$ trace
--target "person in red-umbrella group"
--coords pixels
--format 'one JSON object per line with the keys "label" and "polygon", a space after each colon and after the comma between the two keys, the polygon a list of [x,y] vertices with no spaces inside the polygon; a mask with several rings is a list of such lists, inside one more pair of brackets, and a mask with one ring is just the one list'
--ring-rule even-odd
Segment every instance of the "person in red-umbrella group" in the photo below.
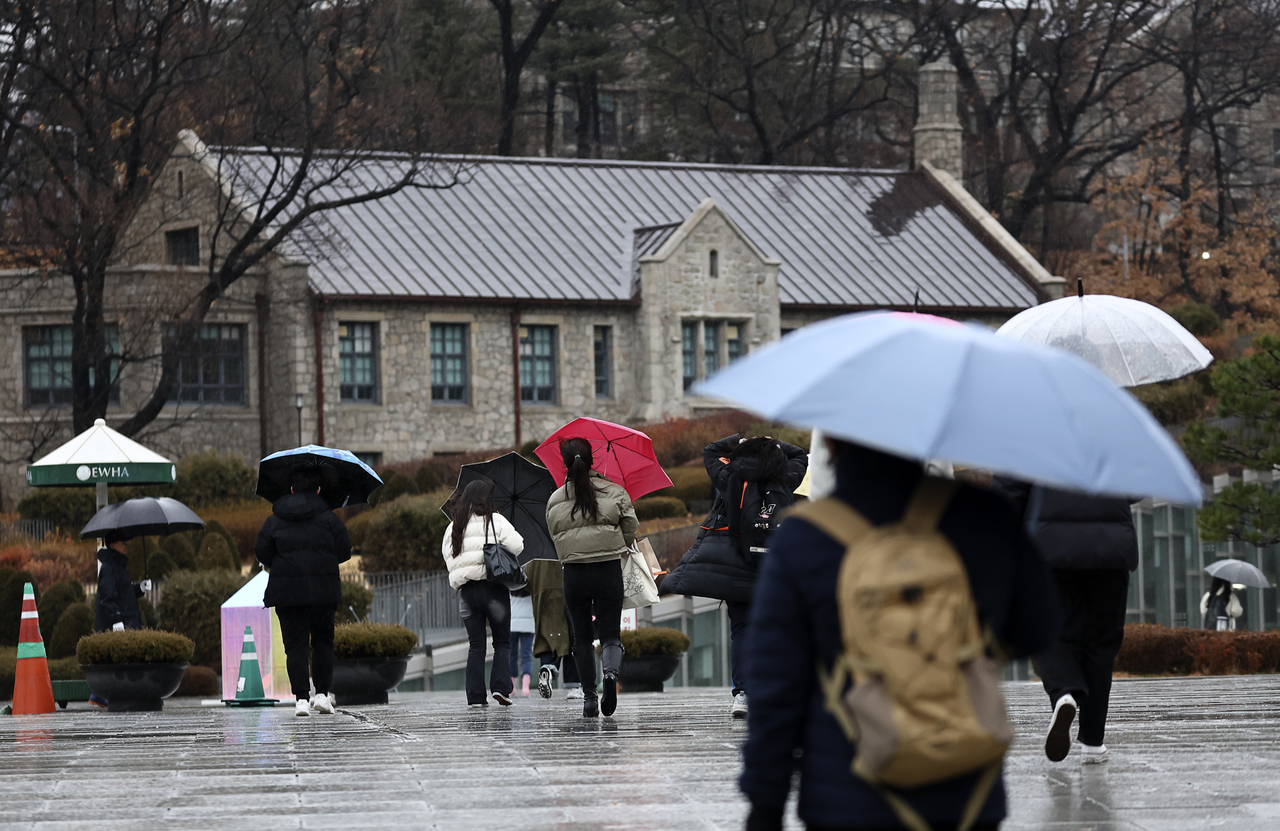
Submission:
{"label": "person in red-umbrella group", "polygon": [[[620,631],[624,592],[620,557],[634,541],[638,523],[633,504],[625,489],[594,470],[591,443],[579,437],[561,441],[560,450],[566,469],[565,483],[548,499],[547,524],[563,567],[563,584],[567,613],[571,623],[572,653],[584,687],[584,717],[612,716],[617,700],[617,681],[623,655]],[[603,672],[603,697],[597,701],[595,662],[592,645],[593,615],[598,628]]]}

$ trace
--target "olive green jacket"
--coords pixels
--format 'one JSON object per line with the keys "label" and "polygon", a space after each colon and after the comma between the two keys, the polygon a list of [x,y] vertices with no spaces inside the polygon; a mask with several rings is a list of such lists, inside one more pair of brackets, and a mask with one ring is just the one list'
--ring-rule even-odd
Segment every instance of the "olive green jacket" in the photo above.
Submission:
{"label": "olive green jacket", "polygon": [[533,604],[535,624],[535,635],[532,651],[533,655],[551,654],[562,657],[570,652],[571,642],[568,629],[562,580],[562,566],[557,560],[545,559],[532,559],[523,566]]}
{"label": "olive green jacket", "polygon": [[597,490],[598,516],[594,521],[580,512],[573,514],[573,487],[567,482],[553,493],[548,502],[547,511],[547,523],[561,564],[618,560],[634,540],[638,522],[631,500],[624,489],[593,470],[591,474]]}

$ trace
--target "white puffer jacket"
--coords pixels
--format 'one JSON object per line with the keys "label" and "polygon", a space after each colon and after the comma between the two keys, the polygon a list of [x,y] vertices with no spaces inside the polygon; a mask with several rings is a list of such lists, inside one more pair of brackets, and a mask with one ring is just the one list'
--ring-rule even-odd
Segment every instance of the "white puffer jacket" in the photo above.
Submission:
{"label": "white puffer jacket", "polygon": [[443,536],[442,552],[449,574],[450,587],[458,589],[467,581],[482,581],[487,579],[483,549],[486,542],[499,542],[517,556],[523,551],[523,538],[505,517],[495,511],[492,515],[486,541],[486,523],[481,516],[472,515],[468,521],[459,555],[453,557],[453,523],[449,524]]}

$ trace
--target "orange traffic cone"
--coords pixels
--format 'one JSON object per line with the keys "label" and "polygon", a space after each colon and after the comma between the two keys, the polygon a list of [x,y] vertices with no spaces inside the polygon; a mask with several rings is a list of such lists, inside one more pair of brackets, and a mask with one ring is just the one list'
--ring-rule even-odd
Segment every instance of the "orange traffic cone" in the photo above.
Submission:
{"label": "orange traffic cone", "polygon": [[55,705],[45,648],[38,627],[38,615],[32,583],[26,583],[24,588],[13,702],[13,715],[54,713]]}

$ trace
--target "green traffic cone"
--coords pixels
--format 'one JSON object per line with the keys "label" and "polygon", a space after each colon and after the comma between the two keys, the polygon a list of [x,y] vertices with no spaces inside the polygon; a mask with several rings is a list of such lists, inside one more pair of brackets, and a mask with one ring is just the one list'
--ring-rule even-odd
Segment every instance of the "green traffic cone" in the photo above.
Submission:
{"label": "green traffic cone", "polygon": [[266,698],[262,683],[254,636],[251,626],[246,626],[244,635],[236,697],[232,699],[224,699],[224,704],[240,706],[272,706],[279,700]]}

